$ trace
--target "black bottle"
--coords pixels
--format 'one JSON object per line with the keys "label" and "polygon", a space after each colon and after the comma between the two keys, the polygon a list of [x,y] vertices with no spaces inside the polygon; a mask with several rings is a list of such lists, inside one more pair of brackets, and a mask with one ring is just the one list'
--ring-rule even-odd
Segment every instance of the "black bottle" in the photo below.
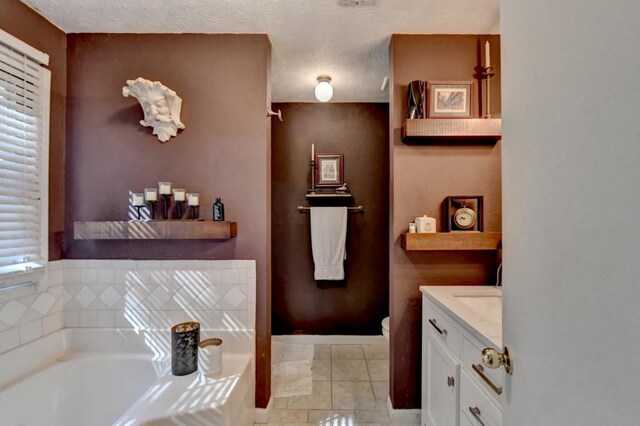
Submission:
{"label": "black bottle", "polygon": [[216,221],[224,221],[224,205],[221,201],[221,198],[216,198],[216,202],[213,205],[213,220]]}

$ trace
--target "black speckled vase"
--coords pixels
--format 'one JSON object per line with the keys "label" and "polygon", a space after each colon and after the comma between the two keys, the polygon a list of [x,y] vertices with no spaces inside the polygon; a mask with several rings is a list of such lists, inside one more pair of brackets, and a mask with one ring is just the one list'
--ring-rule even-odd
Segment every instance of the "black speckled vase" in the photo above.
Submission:
{"label": "black speckled vase", "polygon": [[172,374],[176,376],[182,376],[190,374],[196,371],[198,366],[198,346],[200,339],[199,333],[200,331],[200,324],[196,322],[186,322],[174,325],[171,329],[172,345],[171,351],[172,355]]}

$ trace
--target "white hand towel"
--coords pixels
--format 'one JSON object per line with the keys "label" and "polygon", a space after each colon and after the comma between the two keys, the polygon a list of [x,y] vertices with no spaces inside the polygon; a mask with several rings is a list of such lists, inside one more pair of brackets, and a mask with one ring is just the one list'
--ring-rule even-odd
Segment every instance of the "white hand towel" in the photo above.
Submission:
{"label": "white hand towel", "polygon": [[311,207],[310,212],[312,253],[315,265],[314,276],[315,280],[344,280],[344,272],[343,263],[346,258],[346,250],[345,245],[347,229],[347,207]]}

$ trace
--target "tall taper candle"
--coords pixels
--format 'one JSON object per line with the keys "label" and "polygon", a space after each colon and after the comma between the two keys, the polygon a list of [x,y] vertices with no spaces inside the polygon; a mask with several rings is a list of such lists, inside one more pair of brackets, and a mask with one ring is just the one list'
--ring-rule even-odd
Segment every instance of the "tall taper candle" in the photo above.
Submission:
{"label": "tall taper candle", "polygon": [[490,45],[489,41],[486,41],[485,46],[485,68],[489,68],[491,66],[490,61]]}
{"label": "tall taper candle", "polygon": [[311,162],[315,161],[314,160],[315,152],[315,148],[314,144],[312,144],[311,155]]}

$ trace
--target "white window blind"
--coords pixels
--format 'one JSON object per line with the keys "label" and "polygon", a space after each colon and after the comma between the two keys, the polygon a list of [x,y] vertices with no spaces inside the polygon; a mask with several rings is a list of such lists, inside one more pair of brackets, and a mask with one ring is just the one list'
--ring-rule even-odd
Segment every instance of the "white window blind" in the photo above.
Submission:
{"label": "white window blind", "polygon": [[48,256],[48,142],[50,83],[50,72],[30,56],[21,42],[11,43],[14,39],[5,33],[0,36],[0,289],[36,281],[44,269]]}

